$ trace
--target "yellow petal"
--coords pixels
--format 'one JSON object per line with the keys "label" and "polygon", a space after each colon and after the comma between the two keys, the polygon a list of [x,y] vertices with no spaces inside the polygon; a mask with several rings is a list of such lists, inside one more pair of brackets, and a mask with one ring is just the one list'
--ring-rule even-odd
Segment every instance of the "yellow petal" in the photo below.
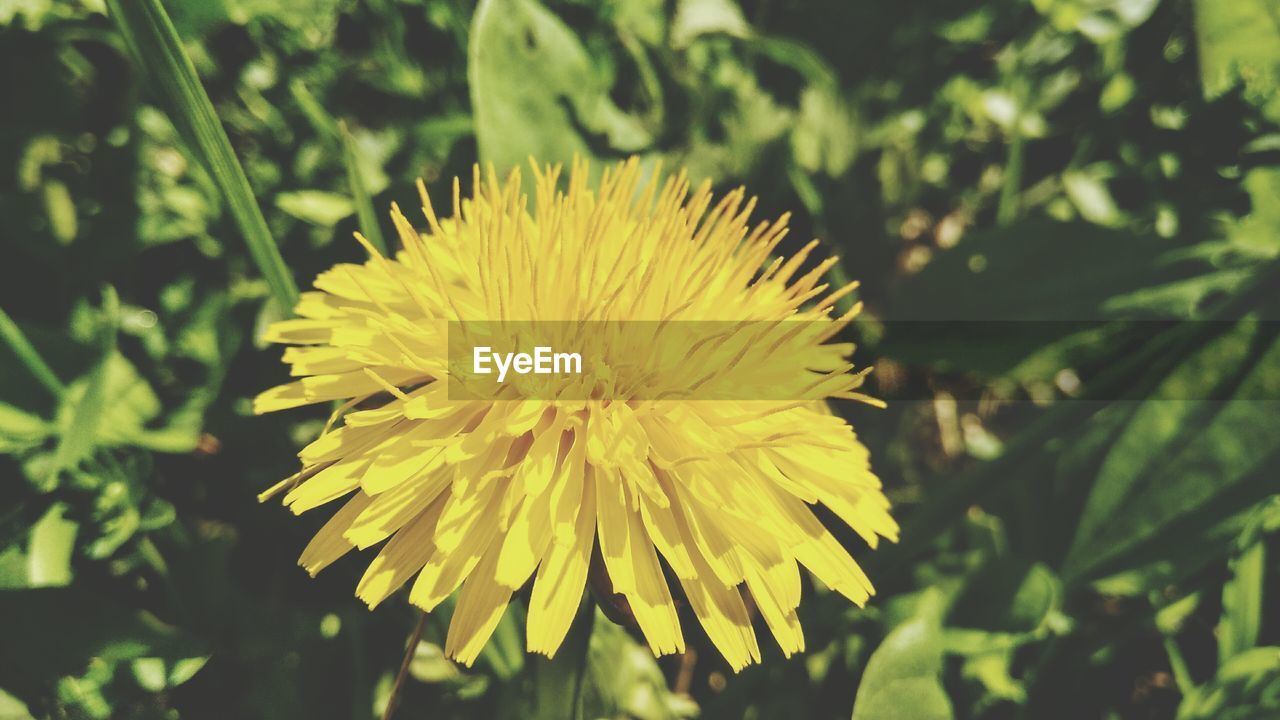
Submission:
{"label": "yellow petal", "polygon": [[360,476],[369,465],[369,460],[358,456],[356,459],[343,461],[333,464],[301,483],[284,497],[284,502],[294,514],[300,514],[352,492],[358,488]]}
{"label": "yellow petal", "polygon": [[275,343],[312,344],[328,342],[333,325],[332,321],[313,319],[290,319],[273,323],[269,326],[264,334],[264,341]]}
{"label": "yellow petal", "polygon": [[445,466],[443,448],[432,447],[424,448],[414,442],[423,439],[422,427],[412,427],[413,421],[407,421],[400,426],[408,429],[400,431],[396,442],[380,447],[369,468],[361,480],[361,488],[371,495],[378,495],[410,479],[437,472]]}
{"label": "yellow petal", "polygon": [[695,540],[684,512],[679,512],[676,517],[681,534],[690,551],[697,577],[679,579],[693,610],[713,644],[718,648],[735,672],[760,659],[760,652],[747,610],[736,585],[723,585],[708,564]]}
{"label": "yellow petal", "polygon": [[556,473],[556,477],[552,485],[552,509],[553,525],[557,542],[570,545],[576,541],[578,531],[576,525],[580,517],[579,505],[591,508],[591,519],[595,519],[595,509],[594,490],[589,503],[584,493],[591,484],[586,477],[585,452],[585,444],[579,430],[562,436],[561,451],[565,456]]}
{"label": "yellow petal", "polygon": [[530,601],[526,626],[528,651],[553,656],[563,641],[581,602],[595,536],[595,483],[584,484],[570,543],[553,542],[538,568]]}
{"label": "yellow petal", "polygon": [[[747,586],[756,605],[786,657],[804,650],[804,637],[796,612],[796,604],[790,603],[785,588],[788,582],[785,576],[787,571],[786,564],[780,564],[772,573],[747,554],[743,552],[742,561],[745,569]],[[790,571],[795,572],[795,561],[789,561]]]}
{"label": "yellow petal", "polygon": [[415,518],[397,532],[368,567],[357,587],[356,594],[372,609],[400,587],[424,566],[435,550],[431,539],[445,501],[440,496]]}
{"label": "yellow petal", "polygon": [[448,631],[445,647],[446,655],[468,667],[472,664],[499,623],[512,595],[512,589],[496,582],[492,576],[497,566],[498,548],[495,547],[487,553],[482,561],[467,578],[460,591]]}
{"label": "yellow petal", "polygon": [[874,591],[870,581],[857,563],[802,502],[779,495],[775,499],[786,512],[790,525],[800,533],[803,539],[792,548],[796,559],[833,590],[842,594],[860,606],[864,605]]}
{"label": "yellow petal", "polygon": [[[735,586],[744,581],[744,574],[735,552],[735,547],[726,534],[717,527],[716,509],[701,502],[692,493],[685,490],[678,482],[674,486],[680,501],[684,523],[680,533],[689,537],[685,544],[691,554],[697,549],[708,569],[720,584],[727,586]],[[695,575],[703,572],[695,566]],[[736,522],[732,517],[727,522]]]}
{"label": "yellow petal", "polygon": [[296,376],[346,372],[360,369],[364,365],[352,357],[348,349],[323,345],[322,347],[287,347],[283,354],[283,362],[291,365],[290,374]]}
{"label": "yellow petal", "polygon": [[310,403],[306,396],[304,388],[300,381],[290,383],[274,387],[259,394],[253,400],[253,414],[262,414],[302,406]]}
{"label": "yellow petal", "polygon": [[623,515],[627,539],[626,568],[606,563],[611,578],[623,573],[631,577],[630,587],[621,591],[626,598],[634,616],[653,653],[659,655],[684,652],[684,642],[674,604],[653,545],[644,531],[643,521],[635,511],[624,508]]}
{"label": "yellow petal", "polygon": [[[504,483],[494,481],[474,494],[486,494],[473,511],[448,518],[449,506],[455,499],[451,496],[447,502],[434,536],[435,550],[411,589],[410,602],[428,613],[453,592],[475,567],[493,542],[496,532],[496,525],[488,520],[501,500],[501,494],[494,491]],[[448,550],[442,539],[449,536]]]}
{"label": "yellow petal", "polygon": [[515,514],[515,518],[502,540],[496,572],[496,581],[514,590],[520,587],[530,576],[543,556],[552,537],[549,490],[536,497],[527,497],[521,507]]}
{"label": "yellow petal", "polygon": [[625,593],[635,589],[635,579],[628,531],[626,501],[622,484],[616,470],[602,467],[593,467],[588,474],[595,482],[597,532],[602,556],[609,573],[613,588],[616,592]]}
{"label": "yellow petal", "polygon": [[372,502],[352,523],[345,534],[346,539],[361,550],[381,541],[397,531],[424,510],[448,488],[452,479],[449,473],[443,471],[401,484],[390,490],[374,497]]}
{"label": "yellow petal", "polygon": [[353,547],[342,535],[354,518],[367,507],[371,499],[362,493],[357,493],[320,529],[308,544],[299,558],[299,563],[310,575],[314,576],[323,569],[347,553]]}
{"label": "yellow petal", "polygon": [[642,497],[640,505],[641,516],[648,536],[661,553],[678,577],[691,577],[696,573],[687,548],[681,538],[670,501],[677,498],[676,491],[671,486],[669,479],[661,472],[656,474],[660,485],[669,499],[667,505],[661,506],[651,501],[647,495]]}

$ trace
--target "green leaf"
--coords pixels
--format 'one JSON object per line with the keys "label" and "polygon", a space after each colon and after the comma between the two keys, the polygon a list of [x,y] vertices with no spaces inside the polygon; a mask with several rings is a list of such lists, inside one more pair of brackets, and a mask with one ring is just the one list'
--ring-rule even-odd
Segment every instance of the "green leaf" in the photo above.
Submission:
{"label": "green leaf", "polygon": [[166,105],[176,125],[180,128],[218,187],[249,249],[251,256],[270,287],[276,299],[283,307],[293,308],[299,298],[296,284],[273,239],[249,183],[209,98],[202,86],[191,61],[183,49],[176,31],[159,0],[107,0],[109,13],[124,37],[139,70],[145,72]]}
{"label": "green leaf", "polygon": [[956,248],[942,253],[904,283],[894,299],[881,352],[902,362],[932,363],[941,369],[966,370],[990,376],[1043,377],[1105,352],[1107,333],[1125,331],[1103,323],[1118,316],[1105,307],[1109,299],[1192,272],[1201,265],[1194,260],[1153,263],[1169,246],[1162,240],[1081,223],[1056,223],[1034,220],[970,235]]}
{"label": "green leaf", "polygon": [[[584,681],[588,665],[588,653],[594,633],[594,625],[598,625],[594,603],[587,599],[582,604],[564,642],[553,658],[533,657],[530,661],[534,687],[532,708],[528,716],[537,720],[550,720],[560,718],[576,718],[589,716],[583,711]],[[593,712],[592,717],[600,715]]]}
{"label": "green leaf", "polygon": [[931,589],[921,600],[915,616],[891,631],[869,660],[857,693],[852,718],[856,720],[878,720],[891,717],[903,720],[948,720],[954,716],[950,701],[940,681],[942,668],[941,615],[942,600],[939,592]]}
{"label": "green leaf", "polygon": [[1050,18],[1054,25],[1063,30],[1076,30],[1096,43],[1103,44],[1119,41],[1123,34],[1146,21],[1158,5],[1158,0],[1069,0],[1056,2],[1052,0],[1036,0],[1033,4]]}
{"label": "green leaf", "polygon": [[1248,511],[1229,515],[1226,519],[1219,519],[1217,514],[1206,523],[1197,523],[1177,535],[1177,553],[1171,552],[1169,547],[1148,544],[1147,548],[1127,554],[1123,569],[1112,572],[1090,582],[1091,587],[1100,594],[1113,596],[1143,598],[1153,591],[1160,591],[1180,584],[1197,575],[1210,565],[1220,563],[1233,538],[1238,537],[1248,515]]}
{"label": "green leaf", "polygon": [[144,689],[151,692],[159,692],[164,689],[166,681],[164,662],[162,658],[139,658],[131,662],[132,672],[139,685]]}
{"label": "green leaf", "polygon": [[1195,22],[1200,62],[1201,80],[1206,96],[1214,98],[1242,82],[1247,96],[1266,106],[1268,113],[1273,119],[1279,117],[1280,105],[1280,23],[1276,6],[1272,0],[1235,0],[1228,2],[1213,0],[1194,0]]}
{"label": "green leaf", "polygon": [[176,687],[187,681],[203,668],[209,659],[208,655],[196,657],[178,659],[168,662],[162,657],[149,657],[137,658],[131,662],[131,669],[135,679],[142,688],[151,692],[160,692],[168,688]]}
{"label": "green leaf", "polygon": [[55,238],[63,245],[69,245],[75,238],[78,232],[78,224],[75,204],[66,185],[59,180],[49,179],[44,182],[43,186],[45,207],[50,224],[50,229]]}
{"label": "green leaf", "polygon": [[9,453],[30,448],[39,444],[52,433],[52,429],[49,424],[39,417],[4,403],[0,403],[0,453]]}
{"label": "green leaf", "polygon": [[526,163],[531,156],[541,163],[570,162],[576,155],[584,159],[640,151],[652,141],[640,122],[617,107],[593,66],[593,61],[574,33],[556,16],[534,0],[481,0],[475,13],[470,36],[468,71],[481,162],[494,164],[499,175]]}
{"label": "green leaf", "polygon": [[894,681],[882,691],[858,701],[853,714],[854,720],[869,720],[883,718],[893,718],[903,720],[949,720],[954,717],[949,698],[941,684],[935,678],[907,677]]}
{"label": "green leaf", "polygon": [[1123,218],[1110,192],[1105,183],[1105,179],[1097,174],[1080,171],[1069,171],[1062,174],[1063,187],[1068,197],[1085,219],[1093,223],[1109,227],[1116,227],[1122,224]]}
{"label": "green leaf", "polygon": [[929,363],[941,369],[972,371],[988,377],[1004,377],[1021,381],[1051,379],[1059,370],[1106,361],[1121,343],[1130,343],[1145,330],[1139,319],[1204,319],[1214,298],[1238,295],[1253,285],[1263,265],[1258,256],[1239,251],[1232,241],[1204,242],[1190,250],[1172,247],[1163,239],[1079,223],[1051,223],[1035,220],[972,235],[954,249],[944,252],[903,284],[892,306],[880,352],[904,362]]}
{"label": "green leaf", "polygon": [[796,162],[808,173],[823,172],[831,177],[839,177],[845,173],[857,155],[858,143],[855,123],[845,102],[835,89],[816,86],[810,86],[801,93],[799,114],[791,135],[792,147]]}
{"label": "green leaf", "polygon": [[1218,498],[1239,494],[1241,503],[1255,503],[1267,494],[1268,468],[1280,450],[1280,416],[1274,411],[1280,395],[1280,344],[1271,325],[1248,317],[1174,367],[1143,402],[1106,457],[1088,499],[1063,571],[1074,580],[1108,566],[1114,567],[1145,543],[1153,542],[1176,523],[1195,520],[1203,523],[1213,519],[1206,511]]}
{"label": "green leaf", "polygon": [[133,445],[163,452],[188,452],[195,447],[200,429],[198,412],[193,419],[177,413],[165,427],[151,427],[151,422],[161,415],[162,407],[154,391],[125,357],[113,350],[100,365],[101,370],[73,383],[58,414],[58,424],[64,438],[70,438],[76,449],[73,456],[69,450],[67,460],[72,464],[88,456],[84,448]]}
{"label": "green leaf", "polygon": [[1220,665],[1256,645],[1260,634],[1262,619],[1266,566],[1266,546],[1260,539],[1254,541],[1237,556],[1231,560],[1230,567],[1232,575],[1223,588],[1223,613],[1216,632],[1218,640]]}
{"label": "green leaf", "polygon": [[1177,720],[1250,720],[1274,717],[1280,714],[1280,647],[1257,647],[1239,654],[1222,666],[1213,680],[1186,693],[1177,711]]}
{"label": "green leaf", "polygon": [[0,676],[6,677],[6,687],[14,691],[40,685],[52,678],[81,674],[94,658],[108,665],[141,657],[185,658],[201,655],[191,638],[149,616],[118,602],[99,591],[70,586],[65,588],[49,588],[18,590],[0,590],[0,632],[6,640],[0,644]]}
{"label": "green leaf", "polygon": [[1152,464],[1164,459],[1171,444],[1200,424],[1194,418],[1212,409],[1204,400],[1212,389],[1232,380],[1249,360],[1250,347],[1258,330],[1256,325],[1242,324],[1195,352],[1164,378],[1153,390],[1150,398],[1141,403],[1127,425],[1120,429],[1099,471],[1077,527],[1078,542],[1082,542],[1112,520],[1118,508]]}
{"label": "green leaf", "polygon": [[1174,636],[1181,632],[1186,622],[1200,606],[1200,593],[1192,593],[1161,608],[1155,614],[1155,625],[1160,632],[1169,637]]}
{"label": "green leaf", "polygon": [[229,19],[241,25],[255,18],[269,17],[291,28],[303,31],[297,35],[311,40],[316,46],[323,46],[325,38],[334,29],[341,4],[340,0],[224,0]]}
{"label": "green leaf", "polygon": [[72,579],[71,559],[79,524],[63,517],[66,507],[63,503],[55,503],[31,529],[27,557],[27,587],[55,587],[68,585]]}
{"label": "green leaf", "polygon": [[17,325],[4,310],[0,307],[0,338],[6,342],[14,353],[38,381],[57,398],[65,391],[65,387]]}
{"label": "green leaf", "polygon": [[582,718],[624,717],[639,720],[673,720],[696,716],[697,706],[689,699],[672,693],[661,669],[648,648],[634,639],[621,627],[610,621],[596,609],[582,684]]}
{"label": "green leaf", "polygon": [[0,688],[0,718],[7,720],[35,720],[34,716],[31,715],[27,705]]}
{"label": "green leaf", "polygon": [[697,38],[706,34],[723,34],[741,38],[750,35],[750,28],[742,14],[741,10],[733,0],[679,0],[676,6],[676,12],[670,28],[670,43],[677,49],[687,48]]}
{"label": "green leaf", "polygon": [[1222,294],[1233,295],[1245,287],[1256,272],[1256,267],[1240,267],[1209,272],[1189,278],[1138,289],[1111,297],[1102,303],[1101,310],[1108,315],[1194,318],[1202,313],[1207,299]]}
{"label": "green leaf", "polygon": [[103,317],[98,324],[99,360],[87,376],[76,381],[67,391],[58,409],[59,443],[55,451],[51,471],[52,475],[74,466],[91,455],[97,445],[98,433],[108,403],[106,390],[112,361],[116,354],[119,308],[118,299],[114,291],[109,288],[104,292]]}
{"label": "green leaf", "polygon": [[350,198],[339,194],[320,190],[299,190],[279,193],[275,200],[277,206],[286,213],[296,218],[321,227],[331,227],[356,212],[356,207]]}
{"label": "green leaf", "polygon": [[1031,633],[1041,626],[1061,605],[1061,584],[1051,570],[1043,564],[1010,561],[994,561],[982,571],[972,576],[964,592],[957,598],[948,618],[948,626],[971,628],[1003,633]]}

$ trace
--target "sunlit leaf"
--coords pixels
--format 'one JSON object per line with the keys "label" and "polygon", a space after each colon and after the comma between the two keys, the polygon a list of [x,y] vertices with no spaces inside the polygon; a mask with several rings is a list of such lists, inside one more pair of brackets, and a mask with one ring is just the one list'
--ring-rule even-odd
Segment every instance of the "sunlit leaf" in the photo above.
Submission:
{"label": "sunlit leaf", "polygon": [[481,161],[493,163],[500,174],[527,161],[531,155],[541,162],[570,162],[576,155],[585,158],[634,152],[643,149],[651,140],[639,121],[619,109],[593,70],[591,58],[569,28],[551,12],[533,0],[482,0],[475,14],[471,32],[468,73]]}
{"label": "sunlit leaf", "polygon": [[283,192],[276,196],[276,205],[286,213],[301,220],[323,227],[331,227],[356,212],[356,207],[349,197],[326,191],[316,190],[299,190],[297,191]]}
{"label": "sunlit leaf", "polygon": [[1225,3],[1212,0],[1195,0],[1194,5],[1202,84],[1206,95],[1214,98],[1239,83],[1243,84],[1249,96],[1266,106],[1270,115],[1276,118],[1280,108],[1275,92],[1280,86],[1280,25],[1276,20],[1276,8],[1270,0],[1237,0]]}
{"label": "sunlit leaf", "polygon": [[1230,563],[1231,577],[1223,587],[1223,614],[1217,630],[1220,664],[1255,646],[1260,635],[1263,614],[1266,570],[1266,545],[1260,540],[1256,540],[1241,551]]}
{"label": "sunlit leaf", "polygon": [[59,503],[51,506],[42,518],[32,527],[27,552],[27,587],[55,587],[68,585],[72,581],[71,559],[79,524],[63,517],[67,506]]}
{"label": "sunlit leaf", "polygon": [[853,720],[874,720],[891,717],[907,720],[948,720],[953,717],[952,706],[939,678],[942,668],[942,647],[940,633],[940,598],[935,591],[921,598],[917,616],[892,630],[868,660],[854,705]]}
{"label": "sunlit leaf", "polygon": [[670,31],[672,45],[678,48],[686,47],[699,36],[712,33],[741,37],[745,37],[750,33],[750,29],[738,6],[731,0],[680,0],[676,4],[676,12]]}

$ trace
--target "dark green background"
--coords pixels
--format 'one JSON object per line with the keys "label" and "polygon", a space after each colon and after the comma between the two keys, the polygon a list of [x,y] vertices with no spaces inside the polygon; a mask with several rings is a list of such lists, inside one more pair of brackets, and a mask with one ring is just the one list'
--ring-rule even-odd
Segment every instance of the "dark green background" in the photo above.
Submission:
{"label": "dark green background", "polygon": [[[472,163],[642,156],[760,196],[760,219],[793,211],[792,248],[817,235],[863,285],[858,361],[877,365],[871,388],[890,408],[840,407],[867,443],[903,526],[903,543],[874,552],[841,532],[881,592],[865,610],[810,584],[800,611],[809,651],[784,661],[762,630],[765,663],[734,676],[688,617],[684,624],[697,658],[654,660],[627,630],[596,616],[583,670],[524,657],[522,605],[516,602],[474,669],[441,658],[447,608],[430,618],[396,717],[559,717],[550,696],[590,717],[829,718],[1280,718],[1280,553],[1280,335],[1275,315],[1280,280],[1280,5],[1273,0],[794,1],[662,0],[561,1],[491,0],[477,22],[473,3],[449,0],[165,0],[293,276],[304,286],[322,268],[363,257],[350,235],[374,207],[385,236],[390,201],[416,208],[413,180],[422,176],[444,210],[453,175],[469,176]],[[348,558],[312,581],[294,562],[324,513],[297,518],[254,495],[292,471],[296,449],[321,429],[323,408],[252,417],[248,398],[285,377],[277,352],[256,342],[264,322],[280,315],[199,152],[184,140],[184,111],[156,91],[156,64],[135,62],[101,2],[0,1],[0,304],[68,388],[57,401],[5,344],[0,360],[0,718],[371,718],[384,704],[416,614],[401,596],[371,615],[352,593],[366,558]]]}

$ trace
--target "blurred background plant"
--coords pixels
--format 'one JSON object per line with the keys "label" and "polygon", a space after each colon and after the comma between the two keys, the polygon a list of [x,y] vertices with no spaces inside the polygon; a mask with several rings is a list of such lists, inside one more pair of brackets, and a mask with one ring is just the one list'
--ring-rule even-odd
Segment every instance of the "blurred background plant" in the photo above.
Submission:
{"label": "blurred background plant", "polygon": [[[322,517],[291,518],[253,497],[292,469],[294,451],[324,423],[315,410],[253,418],[248,398],[283,374],[256,338],[297,284],[337,261],[362,257],[349,233],[359,227],[376,243],[389,233],[388,204],[415,207],[415,177],[440,196],[479,159],[505,169],[526,159],[643,157],[761,195],[761,218],[792,211],[796,243],[817,235],[863,285],[859,356],[890,409],[841,407],[868,444],[904,524],[903,543],[871,554],[856,537],[842,537],[875,579],[881,595],[863,610],[810,585],[801,611],[809,652],[731,674],[712,650],[655,661],[625,629],[596,617],[576,676],[523,655],[523,617],[515,604],[475,668],[456,667],[440,651],[448,610],[430,616],[399,703],[404,717],[562,717],[567,706],[584,717],[1203,718],[1280,718],[1280,499],[1280,338],[1275,321],[1280,270],[1280,10],[1272,0],[1024,0],[849,3],[842,0],[480,0],[166,0],[163,4],[203,86],[175,84],[182,52],[147,43],[148,1],[0,0],[1,165],[0,380],[0,718],[371,718],[385,706],[415,612],[402,600],[372,615],[350,594],[361,563],[348,560],[312,581],[293,562]],[[568,697],[557,709],[533,703],[537,686],[551,683]]]}

